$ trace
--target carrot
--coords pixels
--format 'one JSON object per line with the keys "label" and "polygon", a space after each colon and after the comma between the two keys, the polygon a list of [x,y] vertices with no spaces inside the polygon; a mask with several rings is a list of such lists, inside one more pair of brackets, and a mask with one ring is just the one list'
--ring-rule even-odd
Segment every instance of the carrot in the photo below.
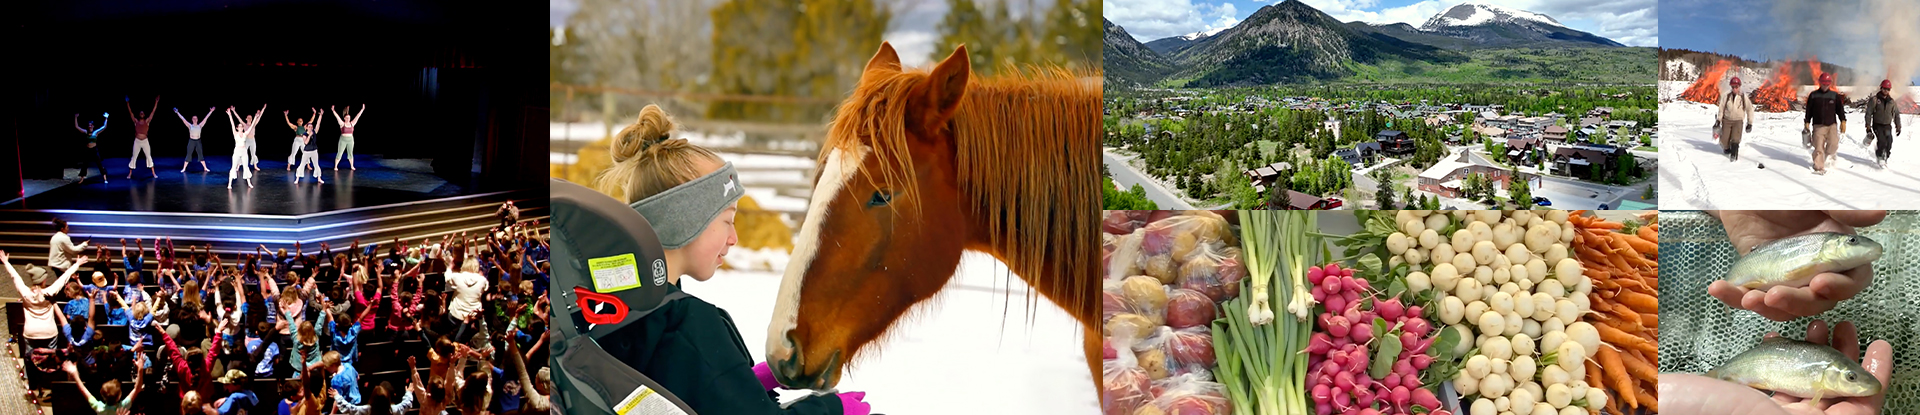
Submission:
{"label": "carrot", "polygon": [[1621,395],[1626,400],[1629,407],[1640,408],[1631,378],[1627,375],[1625,365],[1622,361],[1618,351],[1611,347],[1602,346],[1595,356],[1599,361],[1599,367],[1604,371],[1603,376],[1606,384]]}
{"label": "carrot", "polygon": [[1597,363],[1592,358],[1583,360],[1585,368],[1585,374],[1587,383],[1592,387],[1604,388],[1607,385],[1601,382],[1601,377],[1602,371]]}
{"label": "carrot", "polygon": [[1616,298],[1620,303],[1635,311],[1643,313],[1657,313],[1659,309],[1658,301],[1657,297],[1636,292],[1626,291],[1617,295]]}
{"label": "carrot", "polygon": [[1592,309],[1597,312],[1603,312],[1610,311],[1612,308],[1611,301],[1604,300],[1597,292],[1588,294],[1590,298],[1590,304]]}
{"label": "carrot", "polygon": [[1657,225],[1648,225],[1640,228],[1637,233],[1640,238],[1648,242],[1654,243],[1657,247],[1658,241],[1658,234]]}
{"label": "carrot", "polygon": [[1650,242],[1642,237],[1637,235],[1615,234],[1619,235],[1616,239],[1626,242],[1630,246],[1637,251],[1644,254],[1658,255],[1659,247],[1657,243]]}
{"label": "carrot", "polygon": [[1627,333],[1614,327],[1602,324],[1594,326],[1599,333],[1603,342],[1618,346],[1623,346],[1644,351],[1648,353],[1658,353],[1657,346],[1636,335]]}
{"label": "carrot", "polygon": [[1622,361],[1625,365],[1626,371],[1636,379],[1643,381],[1658,383],[1658,370],[1650,363],[1642,359],[1636,354],[1627,354],[1620,356]]}
{"label": "carrot", "polygon": [[1658,413],[1659,409],[1658,408],[1657,397],[1644,389],[1634,391],[1638,396],[1638,400],[1647,404],[1646,409],[1651,410],[1651,413]]}
{"label": "carrot", "polygon": [[1601,229],[1624,229],[1624,223],[1602,220],[1592,220],[1586,224],[1585,227]]}
{"label": "carrot", "polygon": [[1655,313],[1642,313],[1642,322],[1647,326],[1654,327],[1658,327],[1659,323],[1659,314]]}
{"label": "carrot", "polygon": [[1637,332],[1643,329],[1638,313],[1625,307],[1611,307],[1609,314],[1615,318],[1632,323],[1633,327],[1632,332]]}
{"label": "carrot", "polygon": [[1626,320],[1609,313],[1594,313],[1592,320],[1602,324],[1613,326],[1618,329],[1627,332],[1638,332],[1644,329],[1640,324]]}

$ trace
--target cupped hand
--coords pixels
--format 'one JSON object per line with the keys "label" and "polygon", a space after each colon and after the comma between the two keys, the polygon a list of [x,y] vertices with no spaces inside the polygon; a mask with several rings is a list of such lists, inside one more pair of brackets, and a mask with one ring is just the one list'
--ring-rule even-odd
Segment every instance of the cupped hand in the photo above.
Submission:
{"label": "cupped hand", "polygon": [[[1716,280],[1709,285],[1708,293],[1731,307],[1753,311],[1771,320],[1782,321],[1819,314],[1834,308],[1839,302],[1853,297],[1870,285],[1873,277],[1872,264],[1844,271],[1822,273],[1814,276],[1805,287],[1776,286],[1763,291],[1739,287],[1725,281]],[[1887,217],[1887,211],[1716,211],[1710,212],[1720,219],[1731,241],[1742,256],[1757,246],[1777,239],[1818,232],[1856,233],[1853,228],[1876,225]]]}
{"label": "cupped hand", "polygon": [[[1873,397],[1828,398],[1817,401],[1781,394],[1772,396],[1743,385],[1697,375],[1664,373],[1660,375],[1659,392],[1664,413],[1684,415],[1701,414],[1812,415],[1870,415],[1878,413],[1884,404],[1892,369],[1892,347],[1886,340],[1876,340],[1868,346],[1861,364],[1883,384],[1883,392]],[[1816,321],[1809,327],[1807,340],[1818,344],[1831,344],[1850,359],[1862,358],[1856,326],[1849,322],[1841,322],[1830,331],[1826,322]]]}

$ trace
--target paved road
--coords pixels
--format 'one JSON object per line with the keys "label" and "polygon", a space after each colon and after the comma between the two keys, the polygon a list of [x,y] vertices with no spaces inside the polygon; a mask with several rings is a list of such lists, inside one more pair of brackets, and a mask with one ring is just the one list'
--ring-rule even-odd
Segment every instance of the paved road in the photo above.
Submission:
{"label": "paved road", "polygon": [[1159,208],[1166,210],[1193,210],[1193,206],[1147,178],[1145,174],[1134,169],[1123,160],[1110,152],[1103,151],[1104,162],[1111,175],[1114,182],[1123,188],[1130,188],[1136,184],[1141,185],[1149,199],[1156,203]]}

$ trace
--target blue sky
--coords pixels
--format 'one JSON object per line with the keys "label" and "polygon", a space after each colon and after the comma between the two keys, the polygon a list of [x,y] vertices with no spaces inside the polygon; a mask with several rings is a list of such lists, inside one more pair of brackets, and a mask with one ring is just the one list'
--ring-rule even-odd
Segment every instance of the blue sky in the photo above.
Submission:
{"label": "blue sky", "polygon": [[1667,33],[1660,46],[1730,54],[1753,60],[1802,59],[1810,57],[1876,74],[1890,71],[1911,76],[1920,70],[1920,7],[1907,0],[1694,0],[1685,2],[1669,1],[1660,11],[1660,27]]}
{"label": "blue sky", "polygon": [[[1104,0],[1103,13],[1107,19],[1123,27],[1138,40],[1144,42],[1171,36],[1229,27],[1249,16],[1257,10],[1281,0]],[[1568,27],[1600,35],[1631,46],[1654,46],[1658,43],[1657,0],[1475,0],[1479,2],[1549,15]],[[1416,26],[1464,0],[1302,0],[1308,4],[1344,22],[1357,20],[1373,23],[1406,23]]]}

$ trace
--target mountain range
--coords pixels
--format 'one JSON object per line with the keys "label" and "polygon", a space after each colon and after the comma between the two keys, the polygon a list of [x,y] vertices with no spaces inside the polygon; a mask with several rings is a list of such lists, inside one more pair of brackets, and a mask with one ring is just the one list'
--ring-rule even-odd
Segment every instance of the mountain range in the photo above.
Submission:
{"label": "mountain range", "polygon": [[1124,28],[1107,21],[1105,66],[1107,73],[1121,84],[1149,85],[1169,78],[1191,87],[1254,85],[1337,79],[1382,66],[1448,66],[1479,58],[1485,50],[1522,48],[1543,49],[1622,48],[1620,42],[1566,27],[1547,15],[1470,2],[1457,5],[1429,19],[1419,27],[1403,23],[1377,25],[1364,22],[1342,22],[1298,0],[1288,0],[1263,7],[1231,28],[1159,39],[1142,44],[1125,33]]}

